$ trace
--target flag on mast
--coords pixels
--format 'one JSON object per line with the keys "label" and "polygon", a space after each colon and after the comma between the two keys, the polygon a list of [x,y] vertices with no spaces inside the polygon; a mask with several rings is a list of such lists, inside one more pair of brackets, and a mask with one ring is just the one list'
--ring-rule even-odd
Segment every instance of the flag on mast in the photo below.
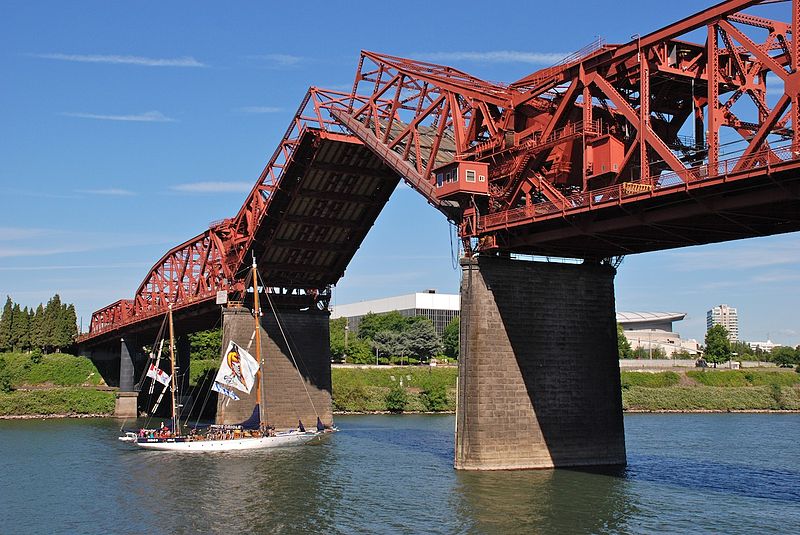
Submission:
{"label": "flag on mast", "polygon": [[152,362],[149,367],[146,375],[157,381],[165,386],[169,386],[171,380],[171,376],[159,368],[156,367]]}
{"label": "flag on mast", "polygon": [[259,364],[254,357],[234,342],[230,341],[219,368],[215,381],[222,386],[231,387],[246,393],[250,393],[255,381],[255,376],[259,368]]}

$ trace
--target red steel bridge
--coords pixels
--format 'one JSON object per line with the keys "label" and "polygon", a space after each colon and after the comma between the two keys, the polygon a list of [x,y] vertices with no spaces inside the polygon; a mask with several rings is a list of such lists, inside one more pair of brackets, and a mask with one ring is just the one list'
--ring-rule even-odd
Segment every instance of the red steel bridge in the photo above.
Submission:
{"label": "red steel bridge", "polygon": [[352,92],[309,89],[284,136],[238,213],[168,251],[151,269],[131,299],[120,300],[92,314],[91,329],[78,340],[84,347],[106,342],[124,332],[155,329],[170,303],[180,323],[210,326],[217,291],[243,291],[245,268],[254,254],[274,299],[285,305],[326,307],[331,292],[397,184],[402,178],[457,227],[466,256],[518,253],[600,260],[616,256],[800,230],[800,92],[799,51],[800,0],[728,0],[622,45],[598,41],[555,64],[510,84],[489,83],[452,67],[362,51]]}

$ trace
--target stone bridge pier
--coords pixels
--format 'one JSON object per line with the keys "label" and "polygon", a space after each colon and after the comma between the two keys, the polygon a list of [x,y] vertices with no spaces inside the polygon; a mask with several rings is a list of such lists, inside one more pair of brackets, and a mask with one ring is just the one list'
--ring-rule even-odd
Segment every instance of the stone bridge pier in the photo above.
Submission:
{"label": "stone bridge pier", "polygon": [[138,414],[138,393],[135,389],[136,373],[136,362],[141,356],[141,351],[137,349],[135,337],[125,336],[111,343],[81,351],[81,355],[90,359],[108,386],[119,387],[116,395],[114,416],[120,418],[136,418]]}
{"label": "stone bridge pier", "polygon": [[616,332],[614,285],[615,269],[606,265],[533,262],[494,257],[462,259],[461,306],[461,343],[455,453],[455,468],[469,470],[523,469],[626,464]]}
{"label": "stone bridge pier", "polygon": [[[263,402],[262,407],[267,422],[279,429],[296,427],[299,419],[308,428],[315,426],[318,414],[324,425],[332,424],[332,411],[329,327],[329,313],[312,307],[304,310],[278,310],[279,325],[274,314],[267,307],[263,311],[261,334],[262,370],[264,374]],[[232,340],[255,356],[254,341],[254,321],[251,312],[244,308],[228,308],[223,310],[223,351],[227,348],[229,341]],[[227,397],[219,395],[216,420],[217,424],[236,424],[244,421],[252,415],[256,400],[256,388],[249,395],[238,392],[241,401],[229,401]],[[285,333],[289,346],[284,339]]]}

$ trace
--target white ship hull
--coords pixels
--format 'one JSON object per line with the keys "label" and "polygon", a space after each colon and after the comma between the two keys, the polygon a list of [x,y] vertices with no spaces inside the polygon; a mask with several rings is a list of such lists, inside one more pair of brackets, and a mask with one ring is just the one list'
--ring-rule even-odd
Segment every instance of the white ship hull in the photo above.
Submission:
{"label": "white ship hull", "polygon": [[296,446],[304,444],[322,435],[322,433],[310,432],[289,431],[266,437],[250,437],[237,439],[215,440],[197,440],[142,438],[133,443],[139,448],[153,450],[191,452],[209,452],[255,450],[279,447]]}

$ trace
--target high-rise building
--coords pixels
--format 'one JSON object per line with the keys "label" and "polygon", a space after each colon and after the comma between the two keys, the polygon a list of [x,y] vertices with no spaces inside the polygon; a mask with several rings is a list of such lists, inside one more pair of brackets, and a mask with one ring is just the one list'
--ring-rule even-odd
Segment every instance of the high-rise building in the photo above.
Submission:
{"label": "high-rise building", "polygon": [[728,337],[730,341],[735,342],[739,341],[739,330],[737,309],[724,304],[712,308],[707,313],[707,330],[716,325],[722,325],[728,332]]}

